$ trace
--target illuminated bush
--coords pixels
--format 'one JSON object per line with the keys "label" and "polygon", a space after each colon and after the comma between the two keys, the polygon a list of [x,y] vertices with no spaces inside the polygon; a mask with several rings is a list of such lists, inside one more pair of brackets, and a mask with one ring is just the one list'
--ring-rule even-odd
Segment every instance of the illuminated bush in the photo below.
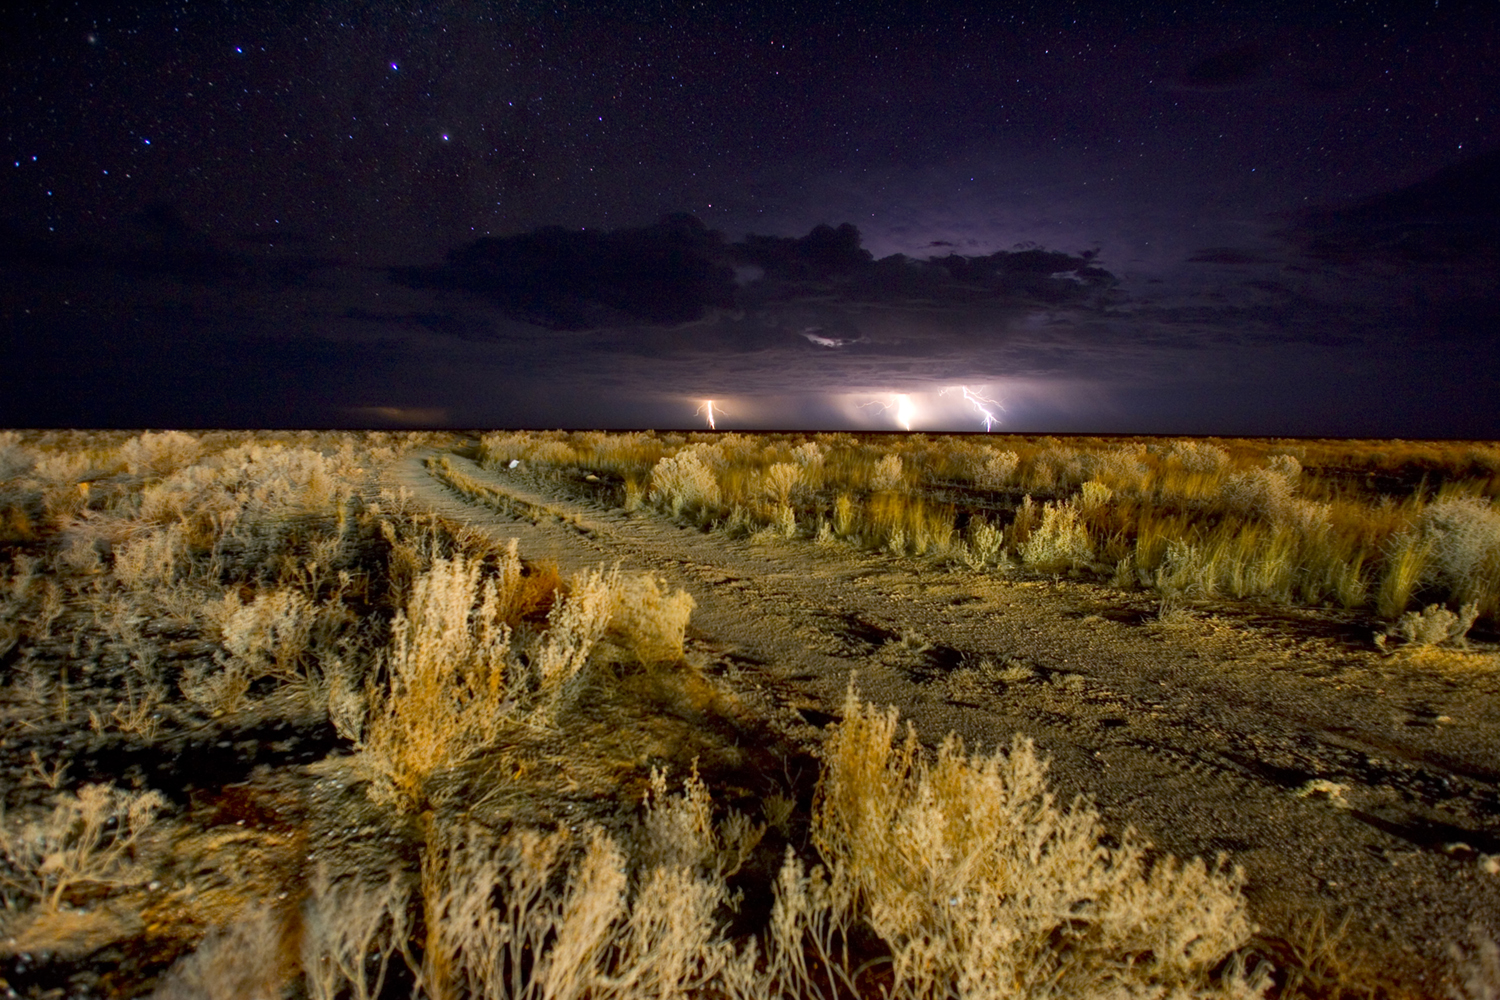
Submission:
{"label": "illuminated bush", "polygon": [[[1121,491],[1136,492],[1143,486],[1147,473],[1147,467],[1141,459],[1142,450],[1138,448],[1122,447],[1086,456],[1084,466],[1091,478],[1090,482],[1095,482]],[[1085,489],[1090,483],[1084,483]]]}
{"label": "illuminated bush", "polygon": [[1021,549],[1022,559],[1028,567],[1044,572],[1054,572],[1085,566],[1094,559],[1094,551],[1086,526],[1081,519],[1081,511],[1069,502],[1049,503],[1043,507],[1041,524],[1033,529]]}
{"label": "illuminated bush", "polygon": [[793,495],[803,480],[802,468],[795,464],[785,463],[778,463],[771,466],[764,475],[763,490],[766,496],[779,506],[790,505]]}
{"label": "illuminated bush", "polygon": [[1426,508],[1418,520],[1418,533],[1430,551],[1423,581],[1434,586],[1455,604],[1475,603],[1482,613],[1493,614],[1500,610],[1500,513],[1493,504],[1478,498],[1465,497],[1439,500]]}
{"label": "illuminated bush", "polygon": [[1224,483],[1220,494],[1222,503],[1226,509],[1242,516],[1251,516],[1270,521],[1276,519],[1284,508],[1291,503],[1290,486],[1284,478],[1264,469],[1258,469],[1231,475]]}
{"label": "illuminated bush", "polygon": [[128,472],[133,475],[163,477],[191,464],[197,459],[200,449],[199,440],[191,435],[176,431],[169,431],[162,433],[145,433],[128,441],[120,447],[119,454]]}
{"label": "illuminated bush", "polygon": [[650,666],[678,661],[682,658],[685,632],[694,604],[693,597],[684,591],[671,591],[656,577],[642,575],[623,578],[617,583],[610,617],[609,630],[621,637],[643,665]]}
{"label": "illuminated bush", "polygon": [[901,457],[895,454],[889,454],[882,457],[875,466],[870,478],[870,489],[877,491],[893,491],[903,486],[903,465]]}
{"label": "illuminated bush", "polygon": [[676,455],[661,459],[652,470],[649,498],[652,502],[668,509],[674,517],[686,512],[694,513],[718,507],[722,493],[715,474],[702,460],[696,450],[683,450]]}

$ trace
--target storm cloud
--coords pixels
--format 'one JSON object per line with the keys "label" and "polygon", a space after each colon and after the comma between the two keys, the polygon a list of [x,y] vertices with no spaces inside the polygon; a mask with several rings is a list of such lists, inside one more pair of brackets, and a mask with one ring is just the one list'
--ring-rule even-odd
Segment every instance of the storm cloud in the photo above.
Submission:
{"label": "storm cloud", "polygon": [[1500,275],[1497,157],[1492,154],[1380,195],[1262,219],[1253,240],[1188,250],[1158,277],[1119,276],[1107,246],[1075,253],[1031,244],[968,255],[949,245],[928,247],[933,256],[873,255],[854,224],[821,224],[798,236],[748,235],[734,240],[685,213],[645,226],[600,230],[550,228],[466,242],[438,265],[380,268],[316,261],[297,247],[262,248],[212,238],[168,206],[135,218],[121,231],[78,243],[13,231],[4,258],[8,343],[0,419],[12,425],[232,425],[691,426],[696,399],[719,399],[737,426],[857,426],[879,410],[858,403],[892,392],[938,394],[949,385],[985,385],[1007,404],[1002,426],[1011,429],[1483,435],[1500,415],[1488,378],[1500,312],[1491,293]]}
{"label": "storm cloud", "polygon": [[[409,287],[467,292],[493,303],[512,318],[554,330],[596,330],[634,324],[669,326],[700,321],[714,311],[761,312],[813,301],[851,307],[880,304],[937,307],[985,302],[1019,307],[1078,303],[1114,283],[1114,276],[1094,263],[1094,253],[1075,255],[1029,247],[972,257],[955,254],[920,261],[898,254],[877,260],[863,247],[857,226],[819,224],[803,237],[751,235],[732,243],[690,214],[676,214],[652,226],[607,231],[550,227],[506,237],[486,237],[451,251],[443,266],[393,268],[393,279]],[[841,346],[843,337],[807,338],[823,346]]]}

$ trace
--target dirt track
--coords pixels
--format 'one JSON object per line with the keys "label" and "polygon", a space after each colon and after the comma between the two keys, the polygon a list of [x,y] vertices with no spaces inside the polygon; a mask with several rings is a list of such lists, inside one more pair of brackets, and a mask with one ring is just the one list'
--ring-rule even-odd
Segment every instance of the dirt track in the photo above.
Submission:
{"label": "dirt track", "polygon": [[1227,856],[1246,870],[1252,912],[1273,955],[1301,937],[1297,922],[1321,911],[1336,921],[1350,915],[1346,952],[1364,952],[1386,981],[1419,994],[1444,995],[1450,944],[1470,942],[1470,924],[1500,934],[1500,657],[1494,650],[1417,659],[1378,652],[1369,625],[1337,612],[1240,605],[1205,607],[1163,622],[1151,597],[1077,582],[1012,579],[801,541],[753,542],[678,526],[651,512],[629,515],[590,500],[586,483],[482,470],[463,457],[450,460],[511,500],[490,506],[467,501],[430,476],[417,455],[391,470],[390,486],[409,488],[417,503],[500,536],[516,536],[526,559],[555,559],[564,571],[619,561],[624,569],[655,571],[697,600],[690,636],[694,654],[726,667],[738,683],[767,692],[794,723],[822,726],[834,718],[852,672],[865,698],[898,706],[929,744],[954,730],[971,746],[1007,746],[1016,732],[1030,736],[1048,757],[1059,796],[1088,795],[1114,827],[1134,826],[1161,848],[1182,856]]}

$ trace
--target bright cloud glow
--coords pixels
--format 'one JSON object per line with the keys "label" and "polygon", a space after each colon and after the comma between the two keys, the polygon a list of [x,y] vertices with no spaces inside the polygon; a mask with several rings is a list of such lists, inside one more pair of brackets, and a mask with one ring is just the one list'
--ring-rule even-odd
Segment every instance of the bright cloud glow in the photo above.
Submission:
{"label": "bright cloud glow", "polygon": [[984,424],[984,429],[993,430],[1000,421],[1006,406],[991,393],[989,385],[950,385],[933,393],[888,393],[859,397],[856,406],[864,417],[861,423],[867,423],[871,415],[882,415],[902,430],[958,430],[971,425],[976,414]]}
{"label": "bright cloud glow", "polygon": [[916,410],[909,394],[903,394],[897,393],[883,399],[872,399],[860,405],[863,407],[872,408],[879,413],[891,413],[897,423],[904,429],[910,431]]}
{"label": "bright cloud glow", "polygon": [[689,423],[711,430],[768,430],[775,429],[958,432],[1019,430],[1040,414],[1067,413],[1069,405],[1097,401],[1098,393],[1088,385],[1029,379],[1009,379],[990,383],[933,384],[895,387],[874,387],[844,392],[811,392],[781,395],[757,394],[672,399],[672,407],[680,419],[692,413]]}

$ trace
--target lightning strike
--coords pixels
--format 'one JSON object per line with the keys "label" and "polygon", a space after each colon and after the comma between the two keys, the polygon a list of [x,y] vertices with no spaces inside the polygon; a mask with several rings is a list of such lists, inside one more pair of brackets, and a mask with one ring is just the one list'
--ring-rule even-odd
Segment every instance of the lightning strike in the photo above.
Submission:
{"label": "lightning strike", "polygon": [[905,430],[910,431],[915,409],[910,397],[906,394],[895,394],[888,400],[872,400],[860,406],[877,406],[880,413],[895,411],[896,420]]}
{"label": "lightning strike", "polygon": [[1002,411],[1005,407],[996,400],[989,398],[971,390],[966,384],[954,387],[949,387],[941,390],[940,395],[944,395],[956,389],[961,392],[964,399],[973,406],[982,418],[986,432],[991,431],[994,424],[999,422],[999,417],[992,407]]}
{"label": "lightning strike", "polygon": [[712,400],[706,400],[696,409],[695,414],[701,414],[706,417],[707,425],[710,430],[716,430],[715,409],[715,402]]}

